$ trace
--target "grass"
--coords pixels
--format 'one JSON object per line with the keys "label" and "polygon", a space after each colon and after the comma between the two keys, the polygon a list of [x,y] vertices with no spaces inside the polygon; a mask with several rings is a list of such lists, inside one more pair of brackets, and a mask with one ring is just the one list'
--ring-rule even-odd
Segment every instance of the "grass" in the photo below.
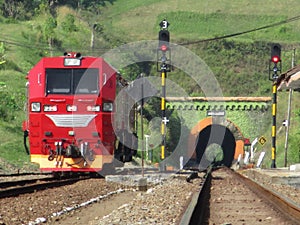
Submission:
{"label": "grass", "polygon": [[[206,39],[210,38],[223,36],[228,34],[232,34],[243,31],[249,30],[269,24],[273,23],[274,20],[283,20],[283,17],[277,18],[274,16],[248,15],[242,15],[236,14],[230,15],[221,13],[203,14],[187,12],[179,11],[181,12],[172,12],[168,14],[169,21],[174,21],[169,31],[174,31],[175,37],[180,39],[197,40]],[[268,31],[258,32],[243,35],[243,39],[259,40],[263,40],[270,35]]]}
{"label": "grass", "polygon": [[[0,130],[0,158],[4,159],[8,162],[4,165],[0,160],[0,167],[6,168],[12,165],[11,169],[16,170],[22,167],[26,164],[29,164],[29,156],[27,155],[23,146],[23,141],[22,122],[25,118],[25,114],[23,110],[25,101],[25,82],[26,84],[25,74],[11,70],[0,70],[0,82],[1,84],[0,89],[1,103],[0,107],[1,111]],[[8,96],[9,98],[6,97],[3,99],[4,96]],[[5,112],[5,115],[2,113]]]}
{"label": "grass", "polygon": [[[11,123],[7,122],[1,122],[0,127],[1,125],[0,134],[1,138],[0,151],[0,158],[5,159],[9,165],[15,168],[16,170],[22,168],[25,164],[29,165],[30,161],[29,157],[26,153],[25,149],[23,146],[23,135],[21,124],[21,122],[18,118],[19,123],[15,122]],[[19,112],[18,115],[19,117],[23,117],[22,116]],[[1,162],[0,163],[0,167],[2,167],[3,166]]]}
{"label": "grass", "polygon": [[[162,2],[154,1],[147,1],[147,5],[141,5],[136,1],[130,1],[130,6],[126,7],[118,1],[112,5],[104,12],[104,16],[109,18],[109,23],[105,24],[114,32],[126,33],[132,40],[139,40],[156,39],[159,28],[158,24],[162,19],[167,18],[171,25],[170,28],[172,42],[175,42],[181,39],[200,39],[247,30],[281,21],[282,19],[292,17],[299,14],[297,9],[298,2],[294,0],[285,3],[279,0],[271,1],[270,0],[261,2],[257,0],[246,3],[245,1],[214,0],[210,1],[184,0],[167,0]],[[257,32],[241,38],[250,40],[255,39],[268,39],[284,41],[298,41],[299,33],[297,28],[300,26],[298,21],[292,23],[271,29]]]}

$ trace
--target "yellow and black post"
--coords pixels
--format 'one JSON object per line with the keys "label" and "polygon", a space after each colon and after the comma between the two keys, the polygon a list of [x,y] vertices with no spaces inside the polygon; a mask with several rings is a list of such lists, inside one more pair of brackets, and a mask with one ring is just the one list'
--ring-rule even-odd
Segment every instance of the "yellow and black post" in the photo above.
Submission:
{"label": "yellow and black post", "polygon": [[164,70],[162,71],[161,72],[161,83],[162,87],[161,104],[161,114],[162,118],[161,129],[162,140],[161,147],[161,159],[164,160],[165,158],[166,139],[166,127],[168,120],[167,121],[165,106],[166,108],[166,99],[165,101],[166,95],[166,76],[167,72]]}
{"label": "yellow and black post", "polygon": [[273,82],[272,89],[273,98],[272,107],[272,153],[271,155],[272,159],[271,168],[276,168],[276,124],[277,104],[277,84],[278,74],[281,70],[281,46],[278,44],[273,44],[271,47],[271,59],[269,65],[269,79]]}
{"label": "yellow and black post", "polygon": [[272,161],[271,168],[276,168],[276,122],[277,104],[277,85],[274,81],[272,89],[273,96],[272,109],[272,153],[271,158],[272,156]]}
{"label": "yellow and black post", "polygon": [[[161,130],[162,139],[161,146],[161,160],[164,160],[166,156],[166,133],[167,123],[170,121],[167,119],[166,112],[166,82],[167,72],[171,72],[170,62],[171,64],[171,54],[169,42],[170,40],[170,35],[168,29],[169,24],[166,20],[162,20],[160,24],[161,29],[158,36],[159,41],[157,53],[157,71],[161,73],[161,84],[162,88],[161,97],[161,117],[162,115]],[[165,165],[161,165],[161,170],[165,170]]]}

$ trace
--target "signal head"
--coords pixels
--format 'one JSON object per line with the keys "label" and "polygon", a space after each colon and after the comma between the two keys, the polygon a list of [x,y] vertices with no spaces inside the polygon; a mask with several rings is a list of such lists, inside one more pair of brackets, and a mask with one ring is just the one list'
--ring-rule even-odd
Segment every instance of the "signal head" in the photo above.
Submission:
{"label": "signal head", "polygon": [[160,46],[161,51],[163,51],[164,52],[168,50],[168,46],[164,44]]}
{"label": "signal head", "polygon": [[281,48],[280,44],[273,44],[271,47],[271,61],[275,63],[277,63],[281,61]]}
{"label": "signal head", "polygon": [[273,56],[271,59],[272,62],[277,63],[281,61],[281,59],[277,56]]}
{"label": "signal head", "polygon": [[168,30],[160,30],[159,35],[159,46],[161,47],[163,45],[168,45],[168,44],[170,40],[170,35]]}

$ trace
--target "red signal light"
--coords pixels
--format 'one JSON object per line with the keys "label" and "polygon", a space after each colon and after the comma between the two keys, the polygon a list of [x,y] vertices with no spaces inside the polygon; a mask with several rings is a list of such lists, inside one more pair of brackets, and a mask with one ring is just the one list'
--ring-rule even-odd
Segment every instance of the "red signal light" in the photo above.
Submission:
{"label": "red signal light", "polygon": [[159,48],[161,48],[161,51],[167,51],[168,49],[169,48],[165,45],[163,45]]}
{"label": "red signal light", "polygon": [[278,56],[273,56],[271,59],[272,62],[277,63],[281,60],[280,59]]}
{"label": "red signal light", "polygon": [[247,138],[245,138],[244,141],[244,145],[251,145],[250,140]]}

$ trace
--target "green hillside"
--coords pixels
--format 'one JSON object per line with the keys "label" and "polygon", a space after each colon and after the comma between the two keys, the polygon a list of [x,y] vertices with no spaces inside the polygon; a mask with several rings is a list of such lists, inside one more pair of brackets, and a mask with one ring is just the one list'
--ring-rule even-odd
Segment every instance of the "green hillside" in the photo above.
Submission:
{"label": "green hillside", "polygon": [[[283,72],[290,68],[293,49],[299,48],[300,28],[299,11],[300,7],[297,0],[283,1],[275,0],[258,1],[260,0],[246,1],[213,0],[209,1],[189,0],[167,0],[163,1],[153,0],[142,1],[134,0],[123,1],[119,0],[101,1],[79,0],[75,1],[67,0],[50,1],[40,0],[25,0],[17,1],[0,0],[0,94],[1,98],[0,133],[1,137],[0,148],[0,158],[7,160],[16,168],[27,167],[29,160],[23,148],[23,137],[21,125],[25,117],[23,110],[25,101],[25,77],[28,71],[44,56],[61,55],[66,51],[76,51],[86,55],[99,56],[112,49],[121,45],[138,41],[157,40],[160,21],[165,18],[170,22],[171,43],[181,44],[193,52],[208,65],[216,77],[225,96],[271,96],[271,83],[268,79],[268,66],[270,51],[270,44],[276,42],[282,45]],[[299,161],[298,144],[298,135],[299,106],[298,93],[294,93],[293,104],[293,123],[291,128],[290,163]],[[193,80],[187,78],[185,72],[175,68],[173,72],[168,74],[168,78],[176,82],[180,81],[180,85],[191,96],[203,95],[202,91]],[[128,79],[133,79],[142,72],[152,76],[158,76],[155,63],[144,62],[136,64],[123,68],[119,68]],[[279,104],[278,127],[286,116],[287,106],[287,93],[280,93],[278,98]],[[283,161],[281,150],[284,144],[284,133],[280,132],[278,139],[279,153],[279,167]],[[5,170],[7,164],[0,162],[0,167]],[[297,56],[296,63],[300,60]]]}

